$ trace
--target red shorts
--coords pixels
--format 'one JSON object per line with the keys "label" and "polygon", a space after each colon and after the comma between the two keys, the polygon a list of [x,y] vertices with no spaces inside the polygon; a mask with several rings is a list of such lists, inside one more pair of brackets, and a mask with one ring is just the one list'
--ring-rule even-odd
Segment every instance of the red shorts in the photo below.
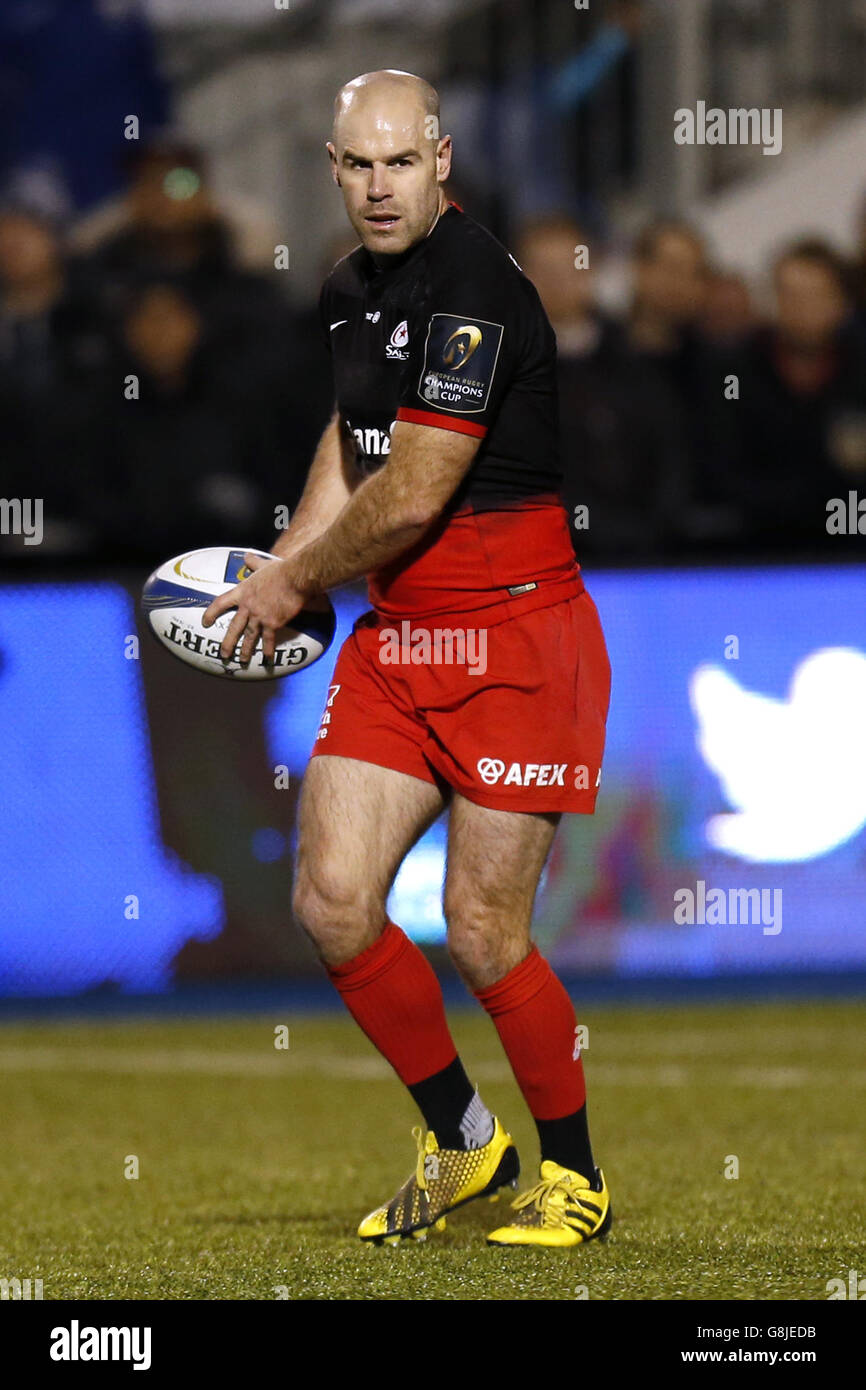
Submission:
{"label": "red shorts", "polygon": [[481,629],[468,627],[481,613],[398,623],[373,611],[361,615],[339,653],[313,754],[353,757],[434,783],[445,783],[469,801],[491,808],[527,812],[593,812],[598,789],[610,692],[610,666],[598,612],[588,593],[583,593]]}

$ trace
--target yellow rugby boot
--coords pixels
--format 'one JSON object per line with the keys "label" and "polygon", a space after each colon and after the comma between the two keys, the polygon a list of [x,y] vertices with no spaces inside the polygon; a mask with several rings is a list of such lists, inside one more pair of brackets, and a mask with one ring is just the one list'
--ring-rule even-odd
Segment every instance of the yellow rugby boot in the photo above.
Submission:
{"label": "yellow rugby boot", "polygon": [[516,1198],[511,1205],[516,1214],[513,1220],[491,1232],[486,1239],[488,1244],[500,1246],[535,1246],[559,1248],[573,1247],[606,1233],[612,1221],[610,1196],[602,1171],[596,1169],[602,1190],[595,1192],[587,1178],[550,1160],[542,1161],[538,1184]]}
{"label": "yellow rugby boot", "polygon": [[425,1239],[429,1228],[444,1230],[446,1213],[474,1199],[495,1194],[505,1186],[516,1187],[519,1173],[519,1160],[514,1141],[494,1115],[494,1132],[486,1146],[470,1149],[441,1149],[432,1130],[424,1135],[420,1125],[412,1131],[418,1147],[418,1158],[415,1171],[390,1202],[369,1213],[360,1224],[358,1234],[361,1239],[378,1243],[396,1244],[404,1238]]}

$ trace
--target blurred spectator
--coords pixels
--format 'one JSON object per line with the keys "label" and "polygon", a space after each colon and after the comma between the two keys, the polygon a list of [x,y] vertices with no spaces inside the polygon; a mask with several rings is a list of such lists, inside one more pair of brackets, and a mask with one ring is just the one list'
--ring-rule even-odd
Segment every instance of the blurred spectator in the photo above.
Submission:
{"label": "blurred spectator", "polygon": [[[575,267],[577,249],[588,245],[584,232],[567,217],[548,217],[526,224],[519,239],[517,257],[526,275],[535,284],[557,336],[563,491],[578,559],[591,555],[615,562],[659,555],[672,544],[682,514],[687,466],[685,444],[674,395],[655,365],[631,352],[621,328],[600,313],[594,301],[592,269]],[[575,506],[588,506],[588,529],[574,529]],[[596,251],[589,245],[590,266],[594,265]]]}
{"label": "blurred spectator", "polygon": [[[46,525],[41,554],[156,560],[175,549],[242,532],[240,543],[270,544],[277,505],[294,510],[317,439],[330,411],[331,386],[326,373],[310,379],[317,344],[291,309],[275,277],[249,274],[236,266],[230,229],[210,196],[198,151],[175,143],[136,149],[125,223],[91,257],[66,260],[57,231],[48,218],[14,207],[0,216],[0,427],[3,431],[5,492],[44,498]],[[137,378],[138,396],[124,394],[124,380]],[[21,547],[7,537],[4,552],[17,554]]]}
{"label": "blurred spectator", "polygon": [[628,326],[629,339],[636,351],[653,357],[665,370],[675,385],[681,388],[689,383],[697,325],[705,305],[708,277],[705,246],[699,234],[687,224],[675,221],[661,221],[650,224],[636,240],[633,256],[633,297]]}
{"label": "blurred spectator", "polygon": [[85,301],[72,269],[64,261],[59,234],[52,222],[27,208],[11,206],[0,210],[0,366],[4,381],[27,396],[58,385],[66,372],[73,374],[105,364],[105,340],[99,329],[99,322]]}
{"label": "blurred spectator", "polygon": [[739,509],[750,541],[762,549],[812,549],[839,538],[826,536],[826,504],[832,497],[847,497],[849,489],[866,491],[866,348],[851,319],[851,298],[845,264],[827,243],[812,239],[796,242],[781,253],[774,266],[775,312],[772,324],[755,333],[733,367],[739,381],[740,399],[720,403],[713,419],[718,438],[725,440],[724,479],[729,496]]}
{"label": "blurred spectator", "polygon": [[[210,190],[204,158],[194,146],[169,138],[135,149],[131,156],[131,175],[122,224],[85,259],[94,296],[108,316],[120,317],[130,294],[158,279],[170,281],[195,307],[202,320],[198,340],[207,348],[200,360],[196,349],[190,374],[174,400],[174,414],[181,415],[181,399],[200,416],[205,386],[216,403],[217,418],[221,408],[257,415],[271,451],[277,438],[283,441],[285,469],[291,474],[301,459],[307,465],[322,425],[317,401],[308,389],[306,366],[310,348],[273,267],[273,245],[270,275],[253,274],[238,265],[232,228]],[[168,416],[162,408],[157,425],[162,429]],[[251,425],[244,435],[249,446]]]}
{"label": "blurred spectator", "polygon": [[[295,446],[290,414],[272,376],[259,382],[255,394],[233,385],[233,354],[225,361],[226,341],[209,336],[207,312],[181,279],[155,281],[138,288],[131,297],[121,322],[122,369],[103,399],[96,447],[102,468],[100,516],[106,552],[117,558],[156,559],[193,546],[226,543],[267,547],[273,539],[275,507],[282,504],[293,510],[301,491],[305,463]],[[134,392],[123,386],[133,377]]]}
{"label": "blurred spectator", "polygon": [[122,223],[92,252],[92,264],[107,291],[116,295],[136,280],[155,275],[185,275],[196,293],[216,292],[236,270],[230,229],[215,205],[206,180],[203,156],[195,147],[175,141],[159,142],[131,148],[129,158],[130,180],[125,197],[125,216]]}
{"label": "blurred spectator", "polygon": [[232,383],[254,398],[263,383],[286,378],[292,353],[292,316],[275,271],[269,277],[242,271],[236,260],[232,231],[210,191],[203,156],[195,147],[173,140],[153,143],[133,152],[125,223],[87,258],[94,293],[107,313],[116,315],[130,289],[155,278],[168,277],[182,284],[207,315],[209,336],[222,341],[218,364],[231,373]]}
{"label": "blurred spectator", "polygon": [[[51,221],[23,206],[0,209],[0,429],[3,438],[4,494],[43,498],[46,530],[41,553],[75,553],[85,550],[93,537],[87,514],[88,497],[93,485],[87,446],[95,400],[110,363],[109,334],[85,295],[74,270],[64,262],[59,235]],[[11,537],[3,550],[16,549]]]}
{"label": "blurred spectator", "polygon": [[[166,136],[126,147],[126,165],[132,176],[131,186],[120,195],[101,204],[75,225],[69,241],[77,253],[91,255],[110,242],[124,259],[143,253],[150,262],[155,255],[166,254],[169,260],[189,259],[190,246],[178,245],[178,233],[210,222],[211,255],[221,241],[225,260],[238,268],[259,273],[273,273],[276,246],[279,240],[276,220],[270,211],[248,197],[233,193],[221,193],[217,201],[210,190],[205,162],[202,152],[185,140]],[[136,242],[123,235],[136,230],[141,234]],[[159,237],[165,238],[164,248],[159,247]]]}
{"label": "blurred spectator", "polygon": [[734,273],[717,270],[708,274],[703,309],[698,324],[699,335],[704,342],[717,349],[729,349],[743,343],[756,325],[756,318],[748,285],[742,277]]}
{"label": "blurred spectator", "polygon": [[723,400],[723,347],[703,332],[712,280],[703,238],[691,225],[671,218],[651,222],[638,236],[633,251],[633,295],[627,322],[627,337],[632,350],[643,363],[652,363],[673,393],[689,460],[688,499],[680,519],[684,546],[736,545],[740,526],[737,513],[728,505],[718,481],[712,415],[718,401]]}

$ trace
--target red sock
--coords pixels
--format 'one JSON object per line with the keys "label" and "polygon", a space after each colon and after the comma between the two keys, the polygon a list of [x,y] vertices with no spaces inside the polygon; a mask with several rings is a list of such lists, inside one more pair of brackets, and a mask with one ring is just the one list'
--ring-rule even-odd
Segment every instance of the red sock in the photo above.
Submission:
{"label": "red sock", "polygon": [[389,921],[380,937],[370,946],[350,961],[335,967],[326,967],[329,976],[358,1025],[406,1085],[413,1085],[448,1067],[458,1055],[446,1019],[441,989],[433,969],[421,951],[398,926]]}
{"label": "red sock", "polygon": [[576,1021],[574,1008],[564,987],[534,945],[529,955],[498,982],[474,993],[493,1020],[512,1069],[533,1117],[537,1120],[552,1120],[571,1115],[585,1105],[586,1091],[582,1061],[574,1056]]}

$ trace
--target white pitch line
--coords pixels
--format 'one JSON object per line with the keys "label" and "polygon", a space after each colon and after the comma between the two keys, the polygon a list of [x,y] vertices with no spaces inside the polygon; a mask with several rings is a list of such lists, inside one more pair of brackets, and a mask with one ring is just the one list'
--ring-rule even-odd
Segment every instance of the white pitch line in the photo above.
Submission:
{"label": "white pitch line", "polygon": [[357,1079],[368,1080],[393,1075],[387,1064],[378,1058],[349,1058],[309,1052],[305,1055],[289,1048],[272,1055],[253,1052],[228,1052],[175,1049],[110,1052],[100,1049],[38,1047],[23,1049],[0,1049],[0,1071],[78,1071],[126,1074],[153,1073],[196,1073],[228,1076],[285,1079],[298,1072],[318,1072]]}
{"label": "white pitch line", "polygon": [[[357,1081],[381,1081],[395,1078],[389,1064],[376,1057],[350,1057],[304,1049],[288,1049],[273,1056],[250,1051],[221,1052],[188,1049],[108,1050],[97,1048],[28,1047],[0,1049],[0,1077],[3,1073],[43,1071],[97,1073],[127,1075],[150,1074],[197,1074],[240,1078],[251,1077],[289,1082],[293,1076],[313,1074]],[[603,1085],[639,1087],[677,1087],[705,1081],[708,1068],[671,1063],[625,1064],[587,1058],[591,1081]],[[837,1072],[805,1066],[730,1067],[723,1058],[719,1063],[720,1075],[713,1075],[713,1085],[762,1089],[795,1089],[838,1080]],[[486,1061],[470,1066],[472,1076],[482,1082],[506,1082],[512,1077],[507,1062]],[[866,1086],[866,1070],[845,1072],[846,1085]]]}

